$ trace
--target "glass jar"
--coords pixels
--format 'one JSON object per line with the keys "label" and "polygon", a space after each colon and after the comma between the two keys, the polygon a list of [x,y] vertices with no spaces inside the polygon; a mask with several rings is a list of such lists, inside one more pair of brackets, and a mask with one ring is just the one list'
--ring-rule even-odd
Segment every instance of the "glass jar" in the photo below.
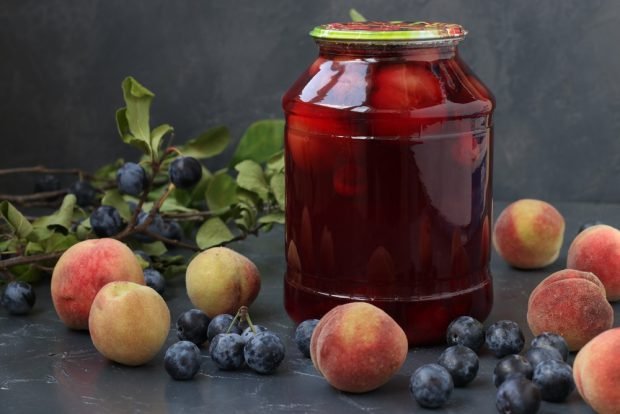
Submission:
{"label": "glass jar", "polygon": [[286,228],[285,243],[287,266],[284,288],[285,309],[295,322],[320,317],[334,306],[352,301],[367,301],[385,310],[403,327],[412,346],[444,342],[447,325],[459,315],[469,315],[484,321],[492,308],[492,282],[489,269],[491,220],[492,114],[495,104],[494,97],[459,57],[457,46],[467,33],[460,25],[440,23],[365,22],[330,24],[316,27],[311,33],[319,47],[319,55],[282,98],[285,114]]}

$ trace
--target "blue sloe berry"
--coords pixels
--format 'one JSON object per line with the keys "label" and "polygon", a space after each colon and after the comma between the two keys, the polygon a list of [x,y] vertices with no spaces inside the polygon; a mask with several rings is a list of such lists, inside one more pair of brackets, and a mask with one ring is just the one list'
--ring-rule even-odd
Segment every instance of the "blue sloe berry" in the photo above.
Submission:
{"label": "blue sloe berry", "polygon": [[[214,317],[210,322],[208,326],[207,334],[207,338],[210,342],[217,334],[226,333],[235,317],[229,314],[221,314]],[[229,333],[234,333],[241,334],[242,331],[239,327],[237,323],[230,329]]]}
{"label": "blue sloe berry", "polygon": [[220,369],[227,370],[233,370],[241,368],[244,364],[244,347],[245,343],[241,335],[234,333],[220,333],[214,337],[209,346],[209,353],[213,361]]}
{"label": "blue sloe berry", "polygon": [[298,348],[303,355],[308,358],[310,357],[310,340],[315,328],[319,321],[318,319],[309,319],[300,323],[297,327],[295,333],[294,339],[296,343]]}
{"label": "blue sloe berry", "polygon": [[446,404],[450,397],[454,388],[453,379],[449,372],[442,366],[438,364],[427,364],[421,366],[410,376],[409,389],[417,403],[421,406],[427,408],[437,408]]}
{"label": "blue sloe berry", "polygon": [[245,344],[244,351],[244,357],[248,366],[256,372],[262,374],[270,374],[274,372],[283,360],[285,356],[285,348],[283,343],[277,335],[269,331],[265,331],[256,334]]}
{"label": "blue sloe berry", "polygon": [[30,312],[36,300],[36,296],[32,286],[29,283],[21,281],[11,281],[6,285],[1,298],[1,305],[7,310],[9,314],[16,315],[24,315]]}
{"label": "blue sloe berry", "polygon": [[131,162],[127,162],[117,170],[116,176],[116,180],[118,188],[121,193],[138,196],[144,191],[147,183],[147,177],[144,168],[138,164]]}
{"label": "blue sloe berry", "polygon": [[505,357],[498,362],[494,368],[493,377],[494,384],[497,388],[508,378],[519,375],[531,380],[533,373],[533,368],[528,359],[520,355],[513,354]]}
{"label": "blue sloe berry", "polygon": [[122,219],[116,208],[106,205],[97,208],[93,211],[90,217],[90,222],[93,232],[99,237],[110,237],[119,233],[124,228],[124,224]]}
{"label": "blue sloe berry", "polygon": [[243,330],[241,336],[244,342],[245,343],[246,343],[256,334],[260,332],[263,332],[269,330],[265,326],[257,324],[253,324],[254,330],[254,332],[250,326],[249,326]]}
{"label": "blue sloe berry", "polygon": [[144,269],[144,276],[146,285],[152,288],[161,295],[164,293],[166,285],[166,281],[164,277],[160,272],[155,269],[151,268]]}
{"label": "blue sloe berry", "polygon": [[533,375],[533,382],[541,389],[541,396],[544,401],[559,402],[565,401],[575,388],[573,373],[572,368],[566,362],[555,360],[546,360],[537,365]]}
{"label": "blue sloe berry", "polygon": [[535,337],[531,342],[531,347],[536,348],[552,348],[558,350],[563,360],[567,362],[569,351],[568,346],[566,341],[561,335],[549,332],[543,332]]}
{"label": "blue sloe berry", "polygon": [[541,402],[541,396],[539,388],[529,380],[522,376],[515,376],[508,379],[501,384],[496,395],[496,407],[499,412],[503,414],[535,414],[539,409]]}
{"label": "blue sloe berry", "polygon": [[446,333],[446,339],[449,346],[458,344],[468,347],[477,353],[485,341],[485,335],[484,328],[481,322],[469,316],[461,316],[452,321],[448,327]]}
{"label": "blue sloe berry", "polygon": [[80,180],[72,184],[69,189],[69,193],[76,195],[76,203],[81,207],[86,207],[91,206],[95,204],[96,200],[97,191],[89,182]]}
{"label": "blue sloe berry", "polygon": [[179,316],[176,323],[177,335],[180,340],[186,340],[194,343],[200,345],[207,341],[208,337],[208,328],[212,320],[202,311],[198,309],[190,309]]}
{"label": "blue sloe berry", "polygon": [[165,354],[164,361],[165,369],[172,378],[176,380],[188,380],[193,378],[200,369],[201,361],[200,349],[193,342],[187,341],[179,341],[168,348]]}
{"label": "blue sloe berry", "polygon": [[169,169],[169,174],[171,182],[178,188],[190,188],[199,182],[202,176],[202,167],[199,161],[192,157],[180,156],[171,163]]}
{"label": "blue sloe berry", "polygon": [[451,375],[455,386],[460,387],[464,386],[472,381],[476,377],[479,367],[479,362],[477,354],[471,349],[463,345],[454,345],[444,350],[438,359],[438,364],[446,368]]}
{"label": "blue sloe berry", "polygon": [[500,320],[491,325],[487,330],[485,339],[487,347],[496,357],[500,358],[510,354],[518,354],[523,348],[525,340],[524,341],[524,336],[519,326],[516,322],[508,320]]}

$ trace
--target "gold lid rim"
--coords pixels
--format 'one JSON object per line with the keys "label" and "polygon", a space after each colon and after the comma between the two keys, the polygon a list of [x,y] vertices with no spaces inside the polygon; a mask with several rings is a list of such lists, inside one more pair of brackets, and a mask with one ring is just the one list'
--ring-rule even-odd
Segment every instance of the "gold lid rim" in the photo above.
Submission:
{"label": "gold lid rim", "polygon": [[365,41],[415,41],[438,40],[460,40],[466,36],[467,32],[462,26],[455,24],[435,22],[434,23],[422,22],[406,22],[396,21],[394,22],[362,22],[334,23],[316,26],[309,34],[315,39],[334,40]]}

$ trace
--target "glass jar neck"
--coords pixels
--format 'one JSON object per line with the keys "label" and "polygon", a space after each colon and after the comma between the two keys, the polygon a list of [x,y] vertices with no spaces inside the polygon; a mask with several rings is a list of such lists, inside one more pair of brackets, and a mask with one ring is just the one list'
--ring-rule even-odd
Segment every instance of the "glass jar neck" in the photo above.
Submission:
{"label": "glass jar neck", "polygon": [[455,43],[442,45],[432,44],[424,44],[420,42],[400,43],[389,43],[347,42],[316,40],[319,47],[319,55],[327,59],[332,59],[340,57],[347,57],[365,59],[395,59],[419,61],[429,61],[441,59],[450,59],[456,56],[457,52],[457,46]]}

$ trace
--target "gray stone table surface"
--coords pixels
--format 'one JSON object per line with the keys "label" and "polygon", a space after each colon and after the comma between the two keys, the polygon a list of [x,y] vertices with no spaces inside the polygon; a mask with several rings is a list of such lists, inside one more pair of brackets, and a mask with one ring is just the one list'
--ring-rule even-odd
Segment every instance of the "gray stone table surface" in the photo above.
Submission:
{"label": "gray stone table surface", "polygon": [[[250,257],[260,269],[263,279],[262,291],[250,311],[253,321],[269,327],[282,337],[287,348],[287,357],[274,375],[262,376],[249,371],[223,372],[214,367],[204,348],[201,370],[194,380],[182,382],[171,380],[163,366],[164,349],[176,341],[174,322],[179,315],[192,307],[184,288],[184,278],[180,275],[169,284],[165,296],[170,308],[173,321],[165,347],[153,361],[141,367],[128,367],[109,362],[95,350],[87,333],[70,331],[60,322],[52,306],[47,282],[36,285],[37,301],[31,314],[24,317],[10,317],[4,310],[0,311],[0,413],[183,413],[204,412],[227,413],[264,412],[352,413],[361,412],[385,413],[426,412],[411,397],[408,390],[409,375],[420,365],[434,361],[445,347],[411,348],[403,368],[386,385],[375,391],[360,395],[343,393],[331,388],[296,348],[293,339],[295,325],[288,317],[282,305],[282,281],[284,269],[283,233],[281,228],[231,246]],[[567,247],[582,222],[597,219],[616,226],[620,223],[620,205],[557,203],[567,222],[566,236],[562,253],[554,265],[540,271],[520,271],[509,267],[494,253],[492,260],[495,306],[484,326],[500,319],[516,320],[522,327],[528,344],[532,337],[526,323],[526,304],[529,293],[540,280],[565,265]],[[449,403],[435,413],[494,413],[495,388],[492,383],[492,373],[497,359],[484,350],[480,356],[480,369],[477,378],[465,388],[455,390]],[[540,413],[588,413],[592,412],[575,391],[564,404],[542,403]],[[620,304],[614,304],[616,320],[620,320]],[[495,203],[495,215],[507,204]]]}

